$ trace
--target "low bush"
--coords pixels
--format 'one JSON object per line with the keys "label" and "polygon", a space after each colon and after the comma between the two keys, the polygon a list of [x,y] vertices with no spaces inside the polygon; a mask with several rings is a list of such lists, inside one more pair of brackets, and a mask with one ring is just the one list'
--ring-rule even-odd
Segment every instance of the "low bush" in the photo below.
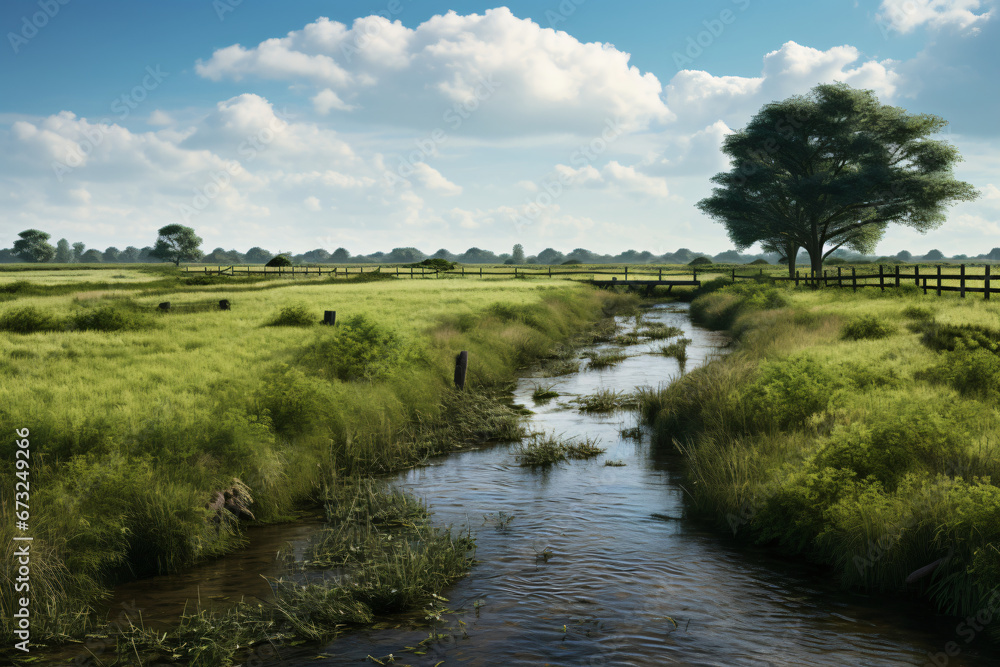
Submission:
{"label": "low bush", "polygon": [[79,330],[102,331],[131,331],[144,329],[152,326],[152,321],[148,315],[140,310],[136,304],[129,302],[120,302],[87,309],[73,316],[72,321],[72,327]]}
{"label": "low bush", "polygon": [[774,426],[785,428],[803,425],[810,416],[826,408],[834,392],[843,385],[843,380],[826,366],[807,356],[795,356],[763,362],[760,367],[756,380],[743,390],[743,394],[759,429]]}
{"label": "low bush", "polygon": [[982,399],[997,399],[1000,395],[1000,356],[982,348],[960,348],[953,352],[944,353],[939,362],[930,368],[916,374],[918,378],[951,386],[961,394]]}
{"label": "low bush", "polygon": [[395,332],[361,314],[350,317],[336,327],[319,335],[312,345],[300,356],[299,363],[314,370],[319,375],[344,381],[372,381],[386,376],[399,365],[404,353],[404,346]]}
{"label": "low bush", "polygon": [[63,324],[53,315],[32,306],[24,306],[5,311],[0,317],[0,330],[21,334],[26,334],[40,332],[55,331],[63,328]]}
{"label": "low bush", "polygon": [[897,327],[883,318],[872,315],[862,315],[846,323],[842,330],[842,337],[847,340],[873,340],[887,338],[897,332]]}
{"label": "low bush", "polygon": [[311,326],[317,323],[317,319],[304,304],[294,304],[282,308],[280,312],[269,321],[267,322],[266,326],[298,326],[300,327]]}

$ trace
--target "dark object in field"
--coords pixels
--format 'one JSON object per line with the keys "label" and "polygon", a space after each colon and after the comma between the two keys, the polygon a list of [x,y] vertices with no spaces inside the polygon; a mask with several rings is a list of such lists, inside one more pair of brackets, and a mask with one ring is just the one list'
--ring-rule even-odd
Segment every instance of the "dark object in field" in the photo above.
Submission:
{"label": "dark object in field", "polygon": [[933,573],[947,558],[940,558],[932,563],[915,571],[908,576],[905,581],[906,584],[911,584]]}
{"label": "dark object in field", "polygon": [[265,264],[266,267],[288,267],[292,265],[291,260],[287,257],[283,255],[277,255]]}
{"label": "dark object in field", "polygon": [[222,310],[231,310],[231,305],[228,299],[223,299],[219,301],[219,309]]}
{"label": "dark object in field", "polygon": [[171,306],[170,302],[163,302],[158,305],[158,308],[162,311],[166,312],[170,310]]}
{"label": "dark object in field", "polygon": [[323,324],[333,326],[336,324],[336,311],[324,311],[324,317]]}
{"label": "dark object in field", "polygon": [[248,488],[238,479],[234,478],[232,486],[214,493],[210,502],[205,504],[205,508],[212,512],[211,521],[218,525],[224,520],[231,521],[248,520],[255,520],[255,517],[248,507],[254,502]]}
{"label": "dark object in field", "polygon": [[464,390],[468,365],[468,351],[461,351],[456,357],[456,363],[455,367],[454,380],[456,387],[460,390]]}

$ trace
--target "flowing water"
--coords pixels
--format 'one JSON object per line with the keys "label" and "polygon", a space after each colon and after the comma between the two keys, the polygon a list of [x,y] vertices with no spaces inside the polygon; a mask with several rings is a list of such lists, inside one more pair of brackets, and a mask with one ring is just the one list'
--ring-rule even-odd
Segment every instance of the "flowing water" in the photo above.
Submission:
{"label": "flowing water", "polygon": [[[531,430],[598,439],[607,452],[593,460],[563,462],[544,469],[519,467],[514,446],[500,445],[450,455],[396,476],[393,483],[427,500],[437,523],[471,527],[477,533],[477,566],[446,593],[452,610],[432,627],[436,637],[423,645],[424,656],[405,651],[430,635],[428,626],[416,628],[408,623],[347,634],[325,648],[280,647],[281,661],[266,659],[264,664],[313,665],[363,664],[368,656],[395,656],[396,664],[429,665],[665,665],[998,665],[1000,658],[981,637],[969,644],[956,631],[957,620],[940,618],[923,605],[841,592],[821,569],[744,544],[685,517],[677,456],[651,448],[648,432],[626,439],[620,431],[638,425],[633,413],[582,414],[571,400],[603,388],[628,391],[665,382],[681,373],[677,361],[654,353],[666,340],[627,347],[630,358],[608,370],[586,370],[557,379],[522,378],[514,399],[532,409]],[[260,574],[278,575],[273,554],[287,540],[300,550],[315,524],[255,529],[248,550],[181,575],[153,578],[118,588],[114,606],[141,608],[147,620],[175,617],[184,600],[200,595],[202,603],[270,593]],[[691,325],[685,305],[673,304],[648,310],[643,319],[682,328],[689,339],[687,370],[703,363],[726,344],[722,336]],[[561,396],[541,405],[531,399],[535,383],[554,384]],[[953,641],[962,652],[949,658],[943,651]],[[631,319],[621,318],[622,331],[634,326]],[[605,461],[620,461],[624,466],[606,466]]]}

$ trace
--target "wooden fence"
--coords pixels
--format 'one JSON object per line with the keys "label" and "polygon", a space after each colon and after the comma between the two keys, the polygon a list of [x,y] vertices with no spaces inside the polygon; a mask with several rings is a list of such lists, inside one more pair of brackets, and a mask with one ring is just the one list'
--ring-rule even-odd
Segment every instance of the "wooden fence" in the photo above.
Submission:
{"label": "wooden fence", "polygon": [[528,269],[520,267],[513,267],[507,270],[492,268],[462,266],[453,270],[445,271],[421,267],[382,266],[334,267],[287,267],[235,266],[211,268],[207,267],[185,267],[185,272],[190,274],[239,276],[243,275],[298,276],[318,276],[326,275],[336,278],[364,274],[379,273],[401,277],[435,277],[441,275],[475,277],[504,276],[513,278],[611,275],[616,276],[624,276],[624,280],[645,278],[661,280],[675,276],[694,276],[697,281],[698,269],[682,272],[651,268],[623,267],[617,270],[583,270],[552,268]]}
{"label": "wooden fence", "polygon": [[[967,292],[983,294],[984,299],[989,300],[992,293],[1000,293],[1000,287],[992,287],[991,265],[985,265],[983,273],[970,273],[965,264],[958,266],[958,272],[944,272],[940,264],[933,268],[927,267],[922,271],[918,264],[901,271],[900,266],[895,266],[892,271],[886,271],[884,265],[879,265],[878,272],[858,273],[856,267],[851,267],[849,274],[838,266],[835,274],[830,270],[824,270],[822,275],[812,274],[801,275],[797,270],[795,276],[772,277],[775,281],[794,281],[797,287],[801,284],[817,287],[834,285],[841,288],[850,287],[856,292],[858,288],[877,287],[884,291],[888,287],[898,287],[911,283],[923,289],[924,294],[933,289],[939,297],[944,292],[959,292],[964,299]],[[732,279],[753,279],[755,275],[738,275],[734,268],[731,272]],[[980,287],[971,286],[979,283]]]}

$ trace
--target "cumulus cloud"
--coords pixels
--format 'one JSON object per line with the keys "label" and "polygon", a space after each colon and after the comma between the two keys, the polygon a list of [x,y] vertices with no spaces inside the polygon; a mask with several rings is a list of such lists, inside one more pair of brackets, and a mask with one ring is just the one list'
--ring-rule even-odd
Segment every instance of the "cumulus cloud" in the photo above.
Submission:
{"label": "cumulus cloud", "polygon": [[741,126],[767,102],[803,93],[818,84],[841,81],[854,87],[872,89],[882,98],[891,98],[896,95],[900,77],[892,60],[858,62],[862,56],[854,46],[839,46],[823,51],[790,41],[764,56],[760,77],[715,76],[705,71],[683,70],[675,75],[666,87],[666,102],[678,115],[677,127],[699,129],[721,120],[731,127]]}
{"label": "cumulus cloud", "polygon": [[135,132],[115,124],[95,123],[66,111],[40,119],[14,121],[9,132],[0,133],[0,151],[7,157],[0,166],[0,189],[24,196],[0,198],[0,213],[13,224],[40,227],[59,236],[76,235],[92,221],[101,221],[93,233],[108,234],[107,243],[122,245],[122,235],[142,228],[147,233],[171,221],[195,226],[208,245],[232,244],[256,224],[290,241],[309,234],[305,228],[290,227],[279,214],[291,210],[321,211],[335,209],[344,225],[367,220],[401,220],[410,225],[436,219],[424,198],[460,195],[463,189],[431,166],[419,163],[403,189],[394,189],[385,182],[380,156],[356,151],[339,133],[281,114],[265,98],[247,93],[219,103],[214,109],[182,133],[173,129],[156,132]]}
{"label": "cumulus cloud", "polygon": [[249,49],[237,44],[217,50],[207,61],[199,61],[195,70],[210,80],[270,79],[312,85],[317,91],[312,103],[320,113],[357,111],[369,120],[420,127],[473,128],[478,132],[497,135],[526,134],[544,132],[591,132],[610,118],[621,118],[627,129],[641,128],[672,117],[661,97],[662,86],[656,76],[629,65],[630,55],[604,43],[582,43],[568,34],[514,16],[509,9],[502,7],[480,14],[460,15],[453,11],[433,17],[413,29],[375,15],[355,20],[351,27],[323,18],[281,38],[269,39]]}
{"label": "cumulus cloud", "polygon": [[966,29],[990,18],[992,11],[977,13],[984,3],[979,0],[883,0],[877,17],[878,23],[901,33],[908,33],[921,26],[925,25],[934,29],[952,27],[960,29]]}

